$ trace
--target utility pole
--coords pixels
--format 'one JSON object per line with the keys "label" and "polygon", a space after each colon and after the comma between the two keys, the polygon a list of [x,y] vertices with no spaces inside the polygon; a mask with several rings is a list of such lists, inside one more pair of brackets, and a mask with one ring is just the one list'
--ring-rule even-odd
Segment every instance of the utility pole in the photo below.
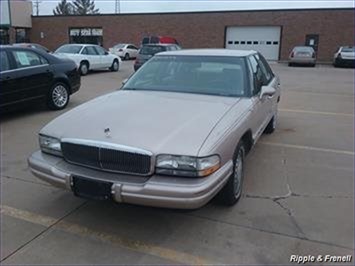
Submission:
{"label": "utility pole", "polygon": [[115,0],[115,11],[116,15],[118,13],[120,13],[120,0]]}
{"label": "utility pole", "polygon": [[37,16],[39,16],[39,8],[41,1],[39,0],[34,0],[33,3],[35,9],[36,15]]}

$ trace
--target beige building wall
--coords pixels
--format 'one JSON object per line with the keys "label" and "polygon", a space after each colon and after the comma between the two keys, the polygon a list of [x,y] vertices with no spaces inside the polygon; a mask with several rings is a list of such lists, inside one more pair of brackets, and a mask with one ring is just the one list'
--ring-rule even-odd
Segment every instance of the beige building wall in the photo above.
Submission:
{"label": "beige building wall", "polygon": [[28,0],[10,0],[10,4],[11,22],[11,26],[14,27],[27,28],[31,28],[32,26],[32,22],[31,18],[32,12],[32,2]]}

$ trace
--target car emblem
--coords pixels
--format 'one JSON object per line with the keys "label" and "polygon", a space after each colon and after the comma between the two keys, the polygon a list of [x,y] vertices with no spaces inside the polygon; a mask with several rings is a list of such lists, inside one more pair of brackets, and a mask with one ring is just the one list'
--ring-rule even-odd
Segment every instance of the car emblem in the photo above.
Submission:
{"label": "car emblem", "polygon": [[104,132],[107,138],[108,137],[109,139],[110,135],[110,132],[111,134],[110,129],[111,128],[106,128],[105,127]]}

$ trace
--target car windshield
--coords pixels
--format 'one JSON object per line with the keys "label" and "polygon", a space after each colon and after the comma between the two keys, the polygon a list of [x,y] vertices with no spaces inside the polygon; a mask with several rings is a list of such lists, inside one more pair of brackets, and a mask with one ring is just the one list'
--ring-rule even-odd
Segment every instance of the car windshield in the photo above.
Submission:
{"label": "car windshield", "polygon": [[155,55],[157,53],[164,51],[166,51],[166,48],[162,46],[143,46],[140,50],[140,52],[139,53],[143,55]]}
{"label": "car windshield", "polygon": [[127,45],[125,44],[118,44],[113,47],[115,48],[117,49],[118,48],[123,48]]}
{"label": "car windshield", "polygon": [[139,90],[162,91],[178,92],[240,97],[248,95],[249,89],[247,76],[244,58],[225,56],[178,56],[158,55],[149,60],[145,65],[130,78],[123,88],[126,90]]}
{"label": "car windshield", "polygon": [[82,46],[80,45],[64,45],[60,47],[54,52],[57,53],[63,53],[74,54],[78,54],[82,48]]}
{"label": "car windshield", "polygon": [[342,52],[355,52],[355,47],[343,47],[341,51]]}
{"label": "car windshield", "polygon": [[294,51],[301,52],[312,52],[314,51],[312,47],[309,47],[305,46],[303,47],[296,47],[295,46]]}

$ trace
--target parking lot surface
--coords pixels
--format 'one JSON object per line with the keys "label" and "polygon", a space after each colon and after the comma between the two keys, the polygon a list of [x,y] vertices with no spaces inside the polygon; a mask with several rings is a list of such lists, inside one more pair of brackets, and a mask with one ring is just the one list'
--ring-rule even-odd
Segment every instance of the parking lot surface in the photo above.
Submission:
{"label": "parking lot surface", "polygon": [[274,134],[262,137],[247,158],[243,196],[235,207],[223,207],[214,200],[201,209],[189,211],[153,208],[105,202],[89,201],[74,197],[70,192],[57,189],[35,178],[30,172],[27,165],[27,157],[38,148],[38,132],[47,123],[61,114],[97,96],[111,92],[120,87],[122,81],[132,73],[133,61],[125,61],[119,72],[96,72],[82,78],[82,86],[79,92],[73,95],[67,109],[59,112],[48,111],[41,106],[5,115],[1,120],[1,264],[206,264],[289,264],[291,255],[353,255],[354,240],[354,70],[334,68],[330,66],[318,66],[314,68],[294,67],[273,63],[272,68],[280,76],[282,87],[278,126]]}

